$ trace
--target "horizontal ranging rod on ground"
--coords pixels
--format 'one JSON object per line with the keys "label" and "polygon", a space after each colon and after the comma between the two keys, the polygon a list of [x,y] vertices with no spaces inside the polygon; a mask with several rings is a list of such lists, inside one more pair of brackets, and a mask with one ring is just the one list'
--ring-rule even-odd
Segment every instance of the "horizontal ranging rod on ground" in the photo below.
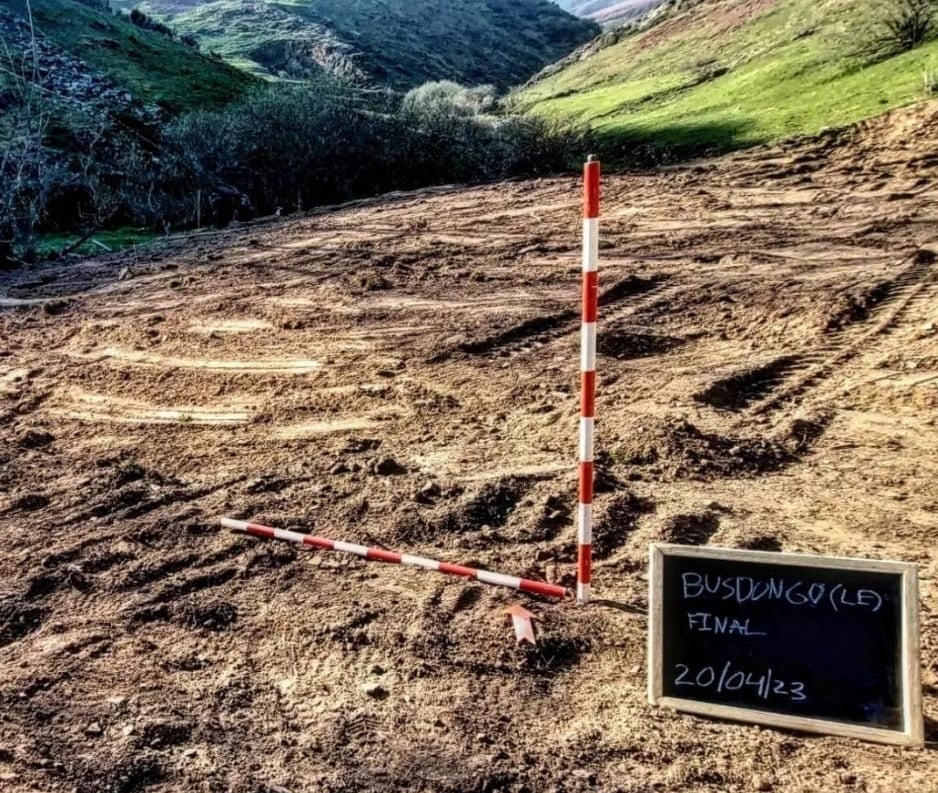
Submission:
{"label": "horizontal ranging rod on ground", "polygon": [[221,525],[236,532],[267,539],[274,539],[312,546],[320,549],[348,553],[365,559],[426,569],[450,575],[473,579],[486,584],[506,587],[532,594],[555,598],[564,598],[569,592],[561,586],[443,562],[419,556],[413,556],[371,547],[290,531],[278,529],[233,519],[221,518]]}
{"label": "horizontal ranging rod on ground", "polygon": [[652,544],[650,551],[649,636],[649,702],[697,714],[895,744],[921,746],[924,740],[919,644],[917,570],[914,564],[821,556]]}

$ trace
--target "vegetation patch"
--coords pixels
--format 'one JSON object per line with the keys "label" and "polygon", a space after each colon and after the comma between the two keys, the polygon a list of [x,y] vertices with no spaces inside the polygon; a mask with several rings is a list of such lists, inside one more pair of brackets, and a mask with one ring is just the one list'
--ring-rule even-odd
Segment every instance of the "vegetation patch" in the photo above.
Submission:
{"label": "vegetation patch", "polygon": [[181,34],[193,36],[206,48],[251,71],[284,78],[303,79],[323,73],[357,82],[378,83],[404,91],[429,81],[452,80],[474,85],[491,84],[504,88],[523,82],[536,72],[597,35],[601,29],[592,21],[573,17],[548,0],[447,0],[446,4],[431,0],[295,0],[285,3],[226,0],[204,3],[193,0],[115,0],[114,4],[124,9],[137,8],[152,16],[158,16]]}
{"label": "vegetation patch", "polygon": [[512,99],[519,108],[543,117],[571,119],[591,124],[605,145],[605,156],[624,164],[650,165],[771,142],[795,135],[814,134],[826,127],[844,126],[923,97],[923,76],[938,54],[932,0],[860,0],[846,4],[837,0],[791,0],[754,4],[736,0],[696,4],[660,17],[662,21],[648,29],[638,26],[617,34],[615,42],[526,87]]}

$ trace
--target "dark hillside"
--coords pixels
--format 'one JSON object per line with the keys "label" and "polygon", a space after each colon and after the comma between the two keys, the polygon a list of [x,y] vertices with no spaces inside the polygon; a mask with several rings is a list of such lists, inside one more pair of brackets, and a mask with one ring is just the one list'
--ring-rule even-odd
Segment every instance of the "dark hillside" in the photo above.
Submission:
{"label": "dark hillside", "polygon": [[[59,48],[64,55],[79,60],[103,78],[128,92],[142,103],[157,106],[171,113],[224,104],[242,95],[252,82],[251,78],[221,61],[209,58],[179,41],[149,30],[144,30],[110,13],[73,0],[32,0],[32,10],[36,28],[49,46]],[[3,5],[22,20],[26,7],[25,0],[6,0]]]}
{"label": "dark hillside", "polygon": [[592,21],[575,18],[548,0],[297,0],[293,2],[259,2],[243,0],[145,0],[119,0],[113,5],[140,10],[158,16],[181,33],[195,35],[206,49],[216,51],[243,68],[287,78],[303,78],[324,70],[339,76],[406,89],[428,81],[451,80],[465,84],[493,84],[503,88],[518,84],[600,33]]}

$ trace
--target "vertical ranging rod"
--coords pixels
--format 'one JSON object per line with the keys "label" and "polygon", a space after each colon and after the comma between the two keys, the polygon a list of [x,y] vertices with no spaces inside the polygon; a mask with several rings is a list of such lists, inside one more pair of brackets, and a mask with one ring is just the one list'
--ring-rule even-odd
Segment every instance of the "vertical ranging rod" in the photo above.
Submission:
{"label": "vertical ranging rod", "polygon": [[578,603],[588,603],[590,597],[593,493],[594,485],[594,465],[593,461],[596,371],[596,327],[598,312],[598,240],[600,205],[600,163],[594,155],[590,155],[584,169],[583,279],[582,320],[580,448],[579,477],[577,599]]}

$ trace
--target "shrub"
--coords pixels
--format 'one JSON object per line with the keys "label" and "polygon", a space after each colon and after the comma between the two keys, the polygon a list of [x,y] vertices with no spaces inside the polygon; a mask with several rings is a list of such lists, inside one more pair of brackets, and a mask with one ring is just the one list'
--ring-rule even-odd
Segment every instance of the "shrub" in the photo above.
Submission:
{"label": "shrub", "polygon": [[443,183],[475,183],[518,176],[535,176],[563,171],[580,162],[592,143],[587,134],[575,127],[499,112],[493,88],[465,88],[452,83],[430,83],[402,97],[389,92],[362,91],[336,80],[323,78],[300,85],[273,84],[223,109],[185,114],[160,131],[100,115],[68,119],[70,109],[43,105],[41,92],[32,91],[7,97],[0,121],[0,267],[9,266],[34,246],[39,231],[57,230],[89,235],[106,225],[192,226],[199,206],[202,218],[223,227],[231,221],[361,197]]}
{"label": "shrub", "polygon": [[[210,203],[217,207],[215,222],[225,223],[246,206],[259,213],[331,203],[365,195],[450,182],[476,182],[561,171],[570,166],[587,148],[584,132],[532,118],[496,115],[493,88],[467,89],[452,83],[434,83],[415,89],[395,104],[388,95],[363,92],[343,83],[324,78],[304,86],[273,86],[220,111],[194,113],[176,120],[167,131],[167,141],[174,153],[172,173],[178,190],[207,189]],[[232,196],[240,197],[232,208]]]}
{"label": "shrub", "polygon": [[152,31],[169,38],[175,38],[175,32],[169,27],[135,8],[130,11],[125,17],[138,28]]}
{"label": "shrub", "polygon": [[911,50],[923,43],[934,34],[936,11],[938,11],[938,0],[891,0],[887,8],[887,15],[883,22],[885,30],[881,43],[884,48],[893,52],[903,52]]}
{"label": "shrub", "polygon": [[923,92],[926,97],[932,96],[938,93],[938,70],[930,64],[923,68]]}

